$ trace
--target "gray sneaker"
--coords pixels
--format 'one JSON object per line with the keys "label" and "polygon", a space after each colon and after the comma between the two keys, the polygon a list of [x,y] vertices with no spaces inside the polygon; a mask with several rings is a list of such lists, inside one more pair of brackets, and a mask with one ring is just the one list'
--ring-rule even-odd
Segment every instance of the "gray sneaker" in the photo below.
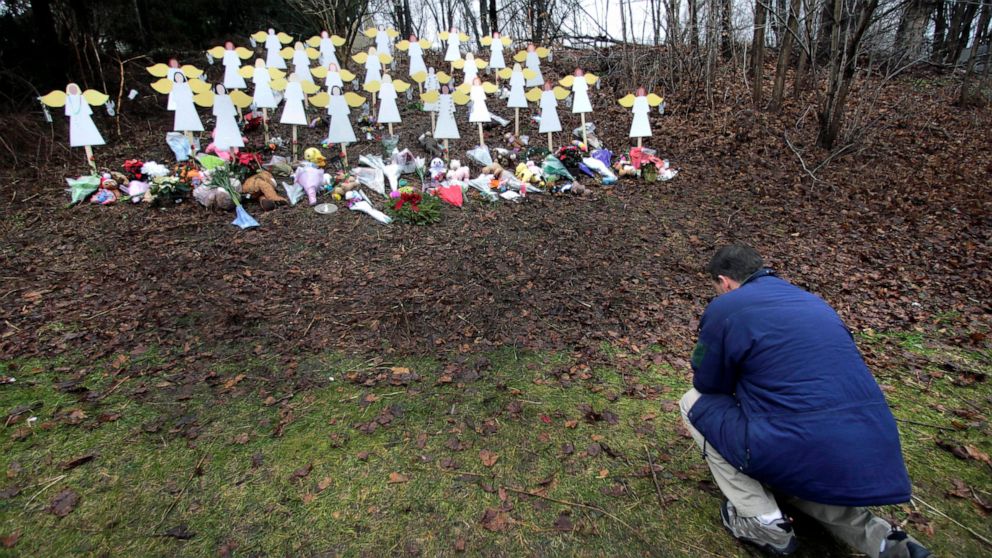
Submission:
{"label": "gray sneaker", "polygon": [[785,518],[773,524],[768,525],[764,524],[756,517],[744,517],[738,516],[735,508],[729,501],[725,501],[721,508],[721,514],[724,525],[734,537],[742,541],[753,544],[765,550],[778,555],[787,555],[792,553],[798,548],[798,542],[794,534],[791,520]]}
{"label": "gray sneaker", "polygon": [[931,552],[923,546],[916,540],[903,531],[893,528],[892,533],[886,538],[884,547],[879,558],[927,558],[933,556]]}

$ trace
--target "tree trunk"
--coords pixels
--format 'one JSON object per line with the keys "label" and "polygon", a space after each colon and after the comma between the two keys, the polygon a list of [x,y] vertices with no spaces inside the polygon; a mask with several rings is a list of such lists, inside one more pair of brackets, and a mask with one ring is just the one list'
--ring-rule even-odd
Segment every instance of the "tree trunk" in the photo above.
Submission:
{"label": "tree trunk", "polygon": [[[669,4],[662,2],[666,7],[667,15],[667,24],[668,28],[666,32],[666,44],[676,44],[681,42],[683,32],[680,26],[680,20],[681,4],[680,0],[670,0]],[[695,0],[689,0],[691,4],[695,4]]]}
{"label": "tree trunk", "polygon": [[752,67],[752,99],[756,108],[760,108],[762,100],[762,84],[764,60],[764,51],[766,20],[768,10],[764,0],[755,0],[755,8],[751,63]]}
{"label": "tree trunk", "polygon": [[489,0],[488,9],[488,14],[490,22],[490,27],[492,32],[499,32],[498,17],[498,13],[496,0]]}
{"label": "tree trunk", "polygon": [[[973,102],[975,96],[971,89],[971,83],[973,80],[980,45],[987,39],[989,22],[992,15],[992,0],[985,0],[983,3],[979,20],[974,39],[972,43],[965,73],[963,77],[959,99],[959,106],[967,106]],[[991,61],[987,54],[985,62],[987,68]]]}
{"label": "tree trunk", "polygon": [[694,53],[698,53],[699,49],[699,34],[698,11],[698,0],[688,0],[689,16],[689,27],[688,31],[690,44]]}
{"label": "tree trunk", "polygon": [[945,48],[945,38],[947,29],[946,0],[936,0],[934,14],[934,31],[932,49],[932,58],[939,61]]}
{"label": "tree trunk", "polygon": [[721,29],[720,33],[721,39],[721,46],[722,54],[725,59],[730,59],[733,54],[733,40],[732,17],[732,0],[721,0]]}
{"label": "tree trunk", "polygon": [[905,61],[914,61],[922,57],[925,32],[928,26],[930,14],[934,7],[930,0],[910,0],[906,5],[897,30],[895,40],[895,56]]}
{"label": "tree trunk", "polygon": [[966,46],[971,33],[971,23],[977,8],[972,0],[958,0],[954,5],[951,11],[951,20],[949,29],[944,42],[944,62],[956,65],[961,53]]}
{"label": "tree trunk", "polygon": [[[786,76],[790,62],[790,58],[795,36],[798,32],[798,16],[800,9],[800,0],[791,0],[786,14],[787,28],[782,39],[776,68],[776,72],[770,109],[776,111],[780,109],[784,94]],[[797,70],[796,79],[799,80],[799,74]]]}
{"label": "tree trunk", "polygon": [[488,4],[487,0],[479,0],[479,20],[481,31],[482,36],[486,37],[491,35],[487,13]]}
{"label": "tree trunk", "polygon": [[467,24],[475,40],[477,47],[477,51],[482,49],[481,39],[478,26],[478,22],[476,20],[475,15],[468,0],[462,0],[463,14]]}

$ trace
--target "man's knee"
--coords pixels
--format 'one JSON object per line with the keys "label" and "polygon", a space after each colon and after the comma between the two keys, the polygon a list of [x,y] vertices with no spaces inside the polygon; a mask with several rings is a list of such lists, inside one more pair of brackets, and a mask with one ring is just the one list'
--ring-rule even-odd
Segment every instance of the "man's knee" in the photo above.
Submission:
{"label": "man's knee", "polygon": [[700,397],[700,393],[694,388],[692,388],[683,395],[679,403],[682,416],[687,419],[689,412],[693,406]]}

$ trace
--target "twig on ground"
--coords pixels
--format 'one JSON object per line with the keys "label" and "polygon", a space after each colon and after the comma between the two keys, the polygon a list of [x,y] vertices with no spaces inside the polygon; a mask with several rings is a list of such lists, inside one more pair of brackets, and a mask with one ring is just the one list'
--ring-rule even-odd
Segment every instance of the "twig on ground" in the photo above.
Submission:
{"label": "twig on ground", "polygon": [[164,513],[158,522],[153,528],[152,531],[156,531],[158,528],[165,520],[185,493],[200,469],[207,456],[205,453],[198,462],[190,476],[179,493]]}
{"label": "twig on ground", "polygon": [[793,152],[797,157],[803,169],[810,177],[814,182],[814,184],[818,182],[825,182],[817,177],[807,166],[801,154],[795,147],[790,140],[787,133],[784,133],[783,136],[788,146]]}
{"label": "twig on ground", "polygon": [[646,446],[644,446],[644,450],[647,457],[652,478],[658,500],[659,507],[662,509],[664,508],[664,500],[658,480],[654,468],[653,460],[651,456],[650,452]]}
{"label": "twig on ground", "polygon": [[25,511],[31,503],[41,494],[49,488],[62,480],[66,478],[67,475],[63,474],[55,478],[43,487],[30,498],[24,505]]}
{"label": "twig on ground", "polygon": [[927,427],[948,431],[957,431],[957,429],[952,428],[928,423],[905,419],[896,418],[896,421],[910,424]]}
{"label": "twig on ground", "polygon": [[969,527],[962,524],[917,496],[913,494],[912,499],[919,502],[932,511],[967,531],[979,540],[987,545],[992,546],[992,542]]}

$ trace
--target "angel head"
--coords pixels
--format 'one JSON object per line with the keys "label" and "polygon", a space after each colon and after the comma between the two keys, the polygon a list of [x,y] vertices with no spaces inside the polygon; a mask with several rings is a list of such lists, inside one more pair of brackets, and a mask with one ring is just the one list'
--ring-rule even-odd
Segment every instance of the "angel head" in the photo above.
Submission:
{"label": "angel head", "polygon": [[219,83],[215,85],[214,89],[216,94],[222,95],[226,95],[227,91],[226,87],[222,84]]}
{"label": "angel head", "polygon": [[303,42],[297,40],[294,46],[294,49],[298,51],[304,50],[305,46],[304,46]]}
{"label": "angel head", "polygon": [[175,69],[180,67],[178,60],[174,58],[170,58],[168,62],[168,66]]}
{"label": "angel head", "polygon": [[576,68],[574,72],[574,76],[577,77],[583,77],[584,75],[584,71],[580,68]]}
{"label": "angel head", "polygon": [[386,26],[384,24],[380,24],[377,26],[377,30],[381,31],[385,31],[386,30]]}
{"label": "angel head", "polygon": [[329,63],[327,68],[329,72],[335,72],[339,71],[337,64],[333,63]]}
{"label": "angel head", "polygon": [[331,88],[330,93],[332,95],[341,95],[342,93],[341,87],[336,85]]}
{"label": "angel head", "polygon": [[226,41],[224,45],[225,50],[234,50],[234,45],[232,41]]}
{"label": "angel head", "polygon": [[459,33],[457,27],[453,26],[452,25],[449,32],[455,34]]}
{"label": "angel head", "polygon": [[320,33],[320,37],[323,38],[329,38],[329,32],[326,30],[322,30]]}
{"label": "angel head", "polygon": [[441,90],[442,94],[446,94],[444,95],[450,94],[450,89],[448,85],[446,84],[444,85],[442,85]]}
{"label": "angel head", "polygon": [[173,81],[176,83],[184,83],[188,81],[185,75],[181,72],[176,72],[173,76]]}
{"label": "angel head", "polygon": [[476,76],[473,80],[472,85],[474,86],[478,85],[482,85],[482,82],[480,77]]}
{"label": "angel head", "polygon": [[76,83],[68,83],[65,91],[67,95],[81,95],[81,90]]}
{"label": "angel head", "polygon": [[554,87],[551,81],[550,80],[546,80],[544,85],[543,88],[544,91],[553,91],[553,87]]}
{"label": "angel head", "polygon": [[409,40],[411,43],[416,42],[418,41],[417,36],[414,34],[410,34],[409,39]]}
{"label": "angel head", "polygon": [[368,50],[368,54],[370,57],[375,56],[377,55],[377,51],[376,47],[372,46],[370,46]]}
{"label": "angel head", "polygon": [[465,58],[466,64],[475,62],[474,61],[474,57],[473,53],[469,52],[470,53],[466,53]]}
{"label": "angel head", "polygon": [[527,52],[531,53],[532,52],[536,52],[536,45],[533,43],[529,43],[527,47]]}
{"label": "angel head", "polygon": [[265,60],[261,58],[257,58],[255,64],[254,63],[255,68],[261,70],[266,68]]}
{"label": "angel head", "polygon": [[435,68],[434,67],[430,67],[428,70],[428,75],[433,76],[436,74]]}
{"label": "angel head", "polygon": [[274,28],[270,28],[272,27],[268,28],[267,33],[270,35],[274,35],[275,33],[275,32]]}
{"label": "angel head", "polygon": [[641,86],[636,89],[635,96],[641,97],[647,95],[645,88]]}
{"label": "angel head", "polygon": [[522,72],[522,68],[520,64],[521,63],[515,63],[512,70],[514,72]]}
{"label": "angel head", "polygon": [[494,31],[492,35],[493,38],[495,39],[499,39],[501,38],[501,34],[497,31]]}

